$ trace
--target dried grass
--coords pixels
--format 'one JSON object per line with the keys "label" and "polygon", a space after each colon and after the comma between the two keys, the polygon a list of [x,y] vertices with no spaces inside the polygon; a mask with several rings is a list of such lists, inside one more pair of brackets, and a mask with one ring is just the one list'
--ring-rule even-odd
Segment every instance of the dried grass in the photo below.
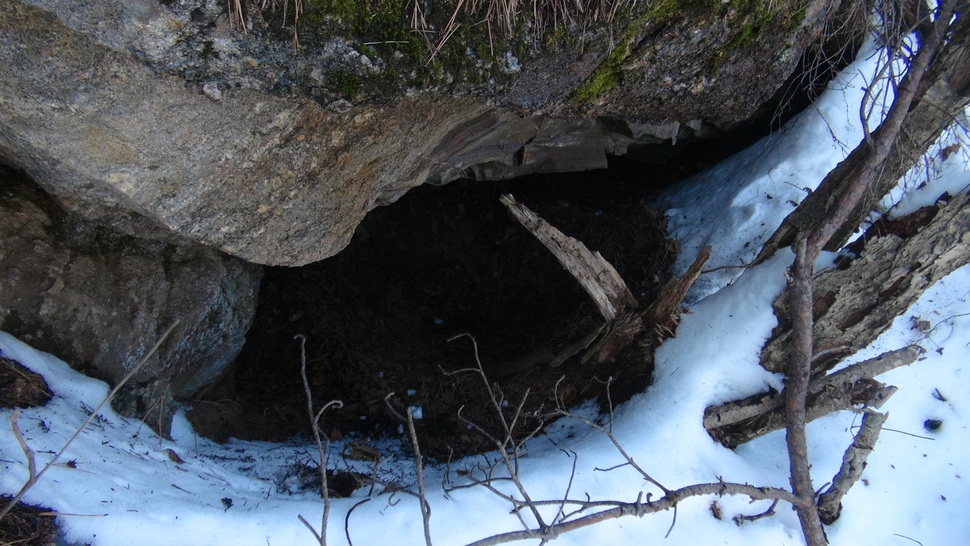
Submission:
{"label": "dried grass", "polygon": [[[536,39],[541,39],[547,28],[559,28],[582,21],[612,22],[626,0],[456,0],[450,18],[442,28],[436,30],[425,18],[429,3],[425,0],[413,0],[409,7],[411,29],[420,34],[430,50],[425,64],[432,63],[444,46],[462,25],[458,17],[463,13],[473,21],[473,26],[484,25],[491,44],[493,28],[510,35],[515,32],[524,14],[530,14],[533,23],[532,30]],[[283,25],[291,27],[295,47],[299,46],[297,28],[303,9],[303,0],[282,0],[258,0],[260,10],[282,11]],[[227,0],[227,9],[231,26],[246,30],[243,0]]]}

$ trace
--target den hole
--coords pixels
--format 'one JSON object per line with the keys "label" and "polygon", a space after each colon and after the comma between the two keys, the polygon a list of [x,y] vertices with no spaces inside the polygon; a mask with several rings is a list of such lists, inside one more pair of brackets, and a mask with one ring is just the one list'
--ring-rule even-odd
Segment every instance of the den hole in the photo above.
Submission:
{"label": "den hole", "polygon": [[[305,394],[300,375],[301,352],[297,335],[304,335],[308,377],[316,404],[339,398],[344,406],[326,412],[324,429],[332,440],[401,437],[401,421],[386,407],[385,396],[397,413],[420,407],[417,429],[425,454],[440,457],[484,451],[495,447],[463,419],[498,435],[502,428],[480,375],[471,373],[446,374],[476,365],[473,342],[467,336],[448,341],[464,332],[474,337],[482,365],[502,397],[515,407],[528,390],[524,413],[542,415],[559,401],[567,406],[591,399],[616,404],[645,389],[652,374],[651,350],[644,351],[645,340],[605,365],[580,364],[575,357],[556,369],[548,368],[544,362],[603,322],[591,300],[549,252],[506,212],[498,197],[508,192],[568,235],[578,238],[613,263],[643,307],[657,296],[676,254],[676,245],[666,237],[664,214],[650,206],[659,178],[648,175],[645,165],[619,160],[611,170],[559,175],[539,175],[501,183],[458,181],[439,187],[417,187],[393,204],[373,210],[359,226],[349,246],[333,258],[298,268],[266,268],[256,316],[230,378],[204,402],[197,402],[188,417],[199,432],[219,441],[230,437],[276,442],[309,433]],[[522,434],[541,425],[541,417],[519,420]]]}

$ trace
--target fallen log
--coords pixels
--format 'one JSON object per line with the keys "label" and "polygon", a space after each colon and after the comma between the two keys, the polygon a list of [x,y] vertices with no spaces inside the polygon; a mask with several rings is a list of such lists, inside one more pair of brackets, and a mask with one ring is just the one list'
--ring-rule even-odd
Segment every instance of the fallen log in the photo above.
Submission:
{"label": "fallen log", "polygon": [[[913,226],[909,233],[870,234],[858,257],[819,274],[815,280],[813,314],[814,353],[824,355],[813,360],[813,373],[830,369],[845,357],[870,344],[931,285],[970,261],[970,195],[964,192],[937,205],[939,210],[932,216],[920,210],[913,214],[929,222]],[[778,372],[785,368],[791,337],[791,323],[787,296],[784,292],[773,305],[779,323],[761,352],[761,364],[766,370]]]}
{"label": "fallen log", "polygon": [[[862,405],[878,409],[895,391],[895,387],[884,385],[873,378],[888,371],[914,362],[922,352],[917,346],[908,346],[847,367],[837,372],[813,378],[809,385],[807,417],[809,421],[837,411],[849,409]],[[704,425],[711,437],[727,447],[733,448],[768,433],[785,427],[784,412],[785,392],[770,391],[743,399],[707,408],[704,415]]]}

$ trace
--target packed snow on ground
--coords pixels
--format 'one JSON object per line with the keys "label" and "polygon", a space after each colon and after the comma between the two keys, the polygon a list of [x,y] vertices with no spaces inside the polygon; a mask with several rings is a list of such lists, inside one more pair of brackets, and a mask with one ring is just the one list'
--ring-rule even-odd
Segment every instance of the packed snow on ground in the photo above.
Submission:
{"label": "packed snow on ground", "polygon": [[[316,449],[303,440],[282,444],[234,441],[221,446],[195,434],[181,413],[176,419],[171,441],[157,437],[146,425],[104,409],[57,463],[25,496],[25,501],[55,509],[66,542],[105,545],[158,544],[290,545],[315,543],[299,514],[318,528],[323,507],[318,493],[300,490],[295,470],[316,465]],[[936,284],[857,360],[917,342],[927,352],[918,362],[880,377],[900,390],[882,409],[891,414],[861,481],[845,499],[843,517],[826,531],[833,544],[970,544],[970,431],[970,268],[963,268]],[[669,489],[718,480],[788,487],[788,465],[783,432],[774,433],[730,451],[708,438],[701,421],[706,406],[782,386],[780,377],[758,367],[759,350],[775,323],[770,304],[782,290],[791,254],[787,249],[758,267],[703,276],[676,334],[657,350],[654,384],[607,416],[598,416],[587,405],[574,411],[607,426],[640,467]],[[683,247],[682,268],[705,244],[715,247],[713,265],[745,263],[783,218],[862,137],[855,112],[872,58],[853,64],[812,107],[775,134],[667,194],[671,231]],[[641,494],[659,492],[623,460],[607,436],[575,420],[563,419],[527,444],[519,475],[533,500],[580,499],[633,501]],[[786,504],[774,516],[737,526],[731,517],[764,511],[770,503],[737,497],[698,497],[680,504],[674,525],[672,512],[608,521],[561,536],[557,544],[799,544],[801,537],[796,517]],[[428,464],[425,471],[433,544],[454,546],[522,527],[508,503],[483,487],[457,488],[494,454],[443,464]],[[44,375],[56,397],[44,407],[23,410],[17,422],[40,465],[48,461],[105,395],[108,387],[0,332],[1,353]],[[328,535],[330,544],[368,545],[424,543],[418,501],[403,493],[369,496],[367,487],[350,498],[333,500]],[[821,487],[834,476],[860,419],[857,414],[842,411],[809,424],[810,454],[815,485]],[[907,204],[901,194],[889,197],[896,213],[935,199],[943,192],[966,191],[969,179],[965,141],[945,162],[931,153],[934,171],[913,173],[906,185],[919,199]],[[27,478],[25,457],[10,428],[10,410],[0,412],[0,492],[15,493]],[[376,445],[388,459],[377,471],[379,478],[414,490],[416,474],[404,440]],[[371,473],[370,465],[341,457],[345,444],[332,446],[331,466]],[[541,509],[548,522],[556,518],[558,505]],[[914,329],[914,318],[931,323],[929,331]],[[962,138],[958,131],[939,144],[940,149]],[[516,495],[508,482],[495,482],[498,489]],[[926,430],[928,418],[943,422],[937,430]],[[723,519],[715,519],[711,506],[715,499]]]}

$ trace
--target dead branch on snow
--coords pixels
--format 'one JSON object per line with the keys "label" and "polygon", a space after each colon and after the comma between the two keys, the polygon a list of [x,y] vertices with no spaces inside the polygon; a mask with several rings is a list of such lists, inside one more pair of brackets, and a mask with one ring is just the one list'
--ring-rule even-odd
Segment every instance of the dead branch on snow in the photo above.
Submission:
{"label": "dead branch on snow", "polygon": [[[914,346],[908,346],[847,367],[835,373],[811,379],[808,392],[807,421],[811,421],[827,414],[860,406],[879,408],[895,391],[895,387],[883,385],[873,378],[892,369],[912,363],[920,356],[921,350]],[[727,447],[733,448],[770,432],[784,428],[784,401],[788,393],[773,391],[706,408],[704,419],[704,426],[713,438]]]}

